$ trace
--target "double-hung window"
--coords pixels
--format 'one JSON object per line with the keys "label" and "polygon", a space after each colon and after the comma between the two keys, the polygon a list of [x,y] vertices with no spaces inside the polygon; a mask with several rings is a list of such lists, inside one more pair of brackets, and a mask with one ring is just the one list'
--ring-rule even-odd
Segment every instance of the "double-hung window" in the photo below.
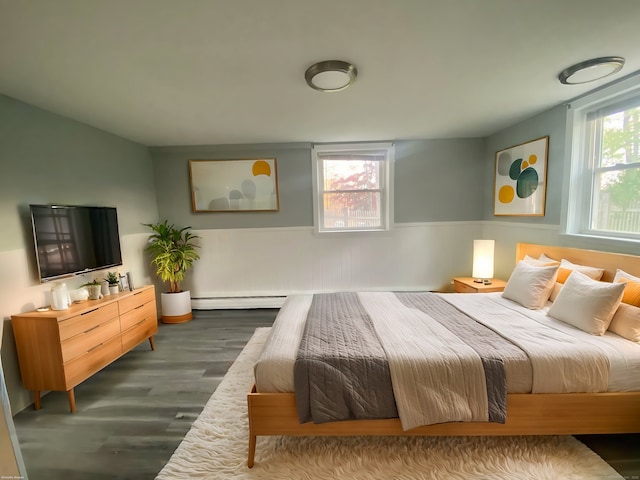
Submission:
{"label": "double-hung window", "polygon": [[393,145],[388,143],[364,144],[316,145],[313,149],[315,228],[319,232],[370,231],[383,231],[390,229],[392,206],[391,179],[392,173]]}
{"label": "double-hung window", "polygon": [[573,113],[571,173],[569,191],[569,204],[567,220],[567,233],[640,241],[640,88],[637,77],[634,83],[623,82],[613,94],[605,95],[601,92],[584,98],[574,104]]}

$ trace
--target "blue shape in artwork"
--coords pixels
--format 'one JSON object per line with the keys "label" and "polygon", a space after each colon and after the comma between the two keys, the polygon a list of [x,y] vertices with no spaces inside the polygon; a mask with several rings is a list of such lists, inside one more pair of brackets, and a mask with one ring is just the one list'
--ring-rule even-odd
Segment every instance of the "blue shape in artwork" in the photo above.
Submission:
{"label": "blue shape in artwork", "polygon": [[509,172],[509,177],[513,180],[517,180],[519,175],[520,175],[522,163],[522,158],[515,160],[511,165]]}
{"label": "blue shape in artwork", "polygon": [[519,198],[526,198],[532,195],[536,190],[538,186],[539,177],[537,172],[533,167],[528,167],[522,171],[517,180],[516,189],[516,193]]}

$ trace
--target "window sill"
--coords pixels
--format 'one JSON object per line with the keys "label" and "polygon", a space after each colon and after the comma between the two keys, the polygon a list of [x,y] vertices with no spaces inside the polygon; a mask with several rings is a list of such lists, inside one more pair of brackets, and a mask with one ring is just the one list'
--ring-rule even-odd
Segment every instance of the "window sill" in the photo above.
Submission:
{"label": "window sill", "polygon": [[359,229],[355,229],[349,230],[350,229],[332,230],[324,230],[314,229],[314,234],[320,236],[351,236],[355,237],[359,236],[378,235],[390,234],[392,230],[391,226],[390,228],[370,230]]}
{"label": "window sill", "polygon": [[592,248],[599,249],[606,248],[610,249],[613,248],[625,250],[626,249],[633,249],[636,253],[640,243],[640,238],[636,239],[629,238],[611,237],[600,235],[589,234],[567,233],[566,232],[559,235],[584,243],[588,243]]}

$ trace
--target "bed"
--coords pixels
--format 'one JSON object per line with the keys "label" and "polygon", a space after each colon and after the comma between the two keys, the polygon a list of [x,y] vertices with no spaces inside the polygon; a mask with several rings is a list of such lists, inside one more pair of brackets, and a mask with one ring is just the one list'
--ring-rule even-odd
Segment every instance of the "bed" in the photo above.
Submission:
{"label": "bed", "polygon": [[[613,360],[607,386],[594,388],[595,391],[573,389],[567,393],[546,393],[545,386],[538,390],[544,393],[529,393],[532,387],[518,384],[513,378],[527,377],[512,365],[511,380],[504,404],[505,419],[499,420],[443,421],[433,420],[424,425],[398,418],[365,419],[300,423],[301,416],[290,379],[294,375],[285,366],[282,372],[272,366],[265,370],[275,371],[276,376],[262,382],[260,362],[256,365],[257,381],[248,394],[249,441],[248,466],[252,467],[254,463],[257,435],[301,435],[320,436],[373,435],[554,435],[575,434],[626,433],[640,432],[640,345],[608,332],[601,338],[579,331],[579,344],[597,344],[600,338],[610,346],[612,351],[628,351],[630,357]],[[519,243],[517,247],[516,262],[528,258],[541,258],[564,259],[579,265],[589,265],[603,269],[602,282],[612,282],[619,268],[631,275],[640,276],[640,257],[628,255],[569,248]],[[458,307],[477,302],[488,322],[492,321],[491,305],[501,309],[505,301],[500,293],[475,295],[450,293],[447,302],[453,302]],[[308,308],[302,300],[290,299],[278,316],[290,316],[294,319],[306,314]],[[575,327],[564,324],[555,326],[562,336]],[[545,308],[533,314],[543,323],[548,303]],[[286,335],[296,335],[292,328],[279,328]],[[378,296],[371,296],[373,303],[378,301]],[[284,338],[281,343],[290,343],[290,339]]]}

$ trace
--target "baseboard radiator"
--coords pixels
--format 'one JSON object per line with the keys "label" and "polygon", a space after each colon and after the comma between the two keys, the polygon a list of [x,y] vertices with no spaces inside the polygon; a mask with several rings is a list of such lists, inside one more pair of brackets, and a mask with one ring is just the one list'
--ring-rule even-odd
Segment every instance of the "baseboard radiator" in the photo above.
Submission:
{"label": "baseboard radiator", "polygon": [[236,297],[213,297],[191,298],[191,304],[193,309],[198,310],[229,309],[247,309],[270,308],[281,308],[287,296],[238,296]]}

